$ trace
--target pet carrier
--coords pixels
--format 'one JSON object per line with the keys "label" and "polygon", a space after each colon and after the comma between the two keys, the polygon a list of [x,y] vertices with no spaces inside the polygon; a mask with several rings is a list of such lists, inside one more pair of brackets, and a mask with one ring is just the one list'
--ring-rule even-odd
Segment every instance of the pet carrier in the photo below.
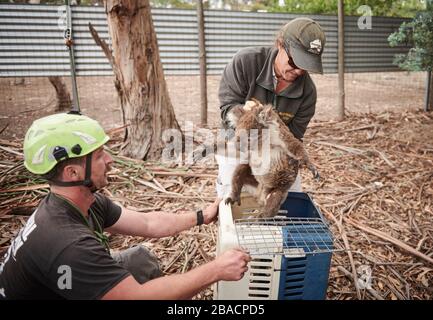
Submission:
{"label": "pet carrier", "polygon": [[281,207],[278,215],[272,218],[255,218],[258,206],[253,197],[245,194],[241,196],[241,206],[220,204],[217,248],[217,255],[233,247],[240,246],[249,252],[252,258],[244,277],[240,280],[235,282],[221,281],[214,285],[214,299],[266,299],[293,300],[303,299],[310,300],[325,299],[332,253],[336,249],[332,235],[322,215],[307,193],[297,193],[291,192]]}

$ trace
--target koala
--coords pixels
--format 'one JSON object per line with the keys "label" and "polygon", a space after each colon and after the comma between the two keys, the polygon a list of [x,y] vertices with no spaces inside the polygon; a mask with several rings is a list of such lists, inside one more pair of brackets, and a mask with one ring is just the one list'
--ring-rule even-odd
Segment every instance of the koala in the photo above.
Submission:
{"label": "koala", "polygon": [[[319,174],[316,168],[310,161],[302,142],[294,137],[290,130],[280,118],[272,105],[263,105],[255,99],[253,105],[250,100],[246,109],[238,120],[235,133],[238,139],[243,130],[257,129],[257,134],[255,138],[250,135],[249,146],[249,162],[245,164],[240,164],[236,167],[232,179],[232,192],[225,201],[226,204],[240,203],[240,196],[243,185],[247,185],[255,188],[255,196],[261,208],[259,217],[272,217],[276,215],[280,207],[287,197],[289,189],[293,184],[301,167],[305,166],[312,172],[315,179],[319,179]],[[270,143],[269,152],[265,152],[262,139],[265,135]]]}

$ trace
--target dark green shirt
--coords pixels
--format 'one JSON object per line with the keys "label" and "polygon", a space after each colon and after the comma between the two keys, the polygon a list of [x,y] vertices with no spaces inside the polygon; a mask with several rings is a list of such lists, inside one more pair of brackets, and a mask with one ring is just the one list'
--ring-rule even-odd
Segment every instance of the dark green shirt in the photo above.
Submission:
{"label": "dark green shirt", "polygon": [[97,238],[92,230],[98,229],[98,223],[101,228],[111,227],[119,218],[121,213],[121,208],[103,195],[95,194],[96,200],[91,207],[93,214],[86,223],[78,209],[60,197],[50,193],[41,203],[14,240],[0,265],[0,298],[13,299],[96,299],[100,298],[123,279],[130,274],[114,261],[104,246]]}
{"label": "dark green shirt", "polygon": [[264,104],[273,104],[277,110],[282,120],[286,123],[293,134],[299,139],[303,137],[309,122],[314,115],[317,96],[315,85],[307,72],[303,75],[299,77],[287,88],[277,94],[274,92],[273,73],[273,66],[278,50],[276,47],[249,47],[239,51],[233,58],[231,62],[227,65],[223,73],[219,89],[219,97],[222,121],[225,127],[227,127],[226,117],[229,110],[238,105],[244,105],[246,101],[255,98]]}

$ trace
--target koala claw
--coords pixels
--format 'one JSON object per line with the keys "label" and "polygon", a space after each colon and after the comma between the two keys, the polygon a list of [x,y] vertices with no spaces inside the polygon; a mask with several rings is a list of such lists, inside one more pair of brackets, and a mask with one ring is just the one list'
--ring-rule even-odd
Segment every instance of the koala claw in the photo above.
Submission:
{"label": "koala claw", "polygon": [[237,197],[232,195],[227,198],[226,197],[225,204],[227,205],[231,204],[232,205],[236,203],[240,206],[241,204],[240,197]]}

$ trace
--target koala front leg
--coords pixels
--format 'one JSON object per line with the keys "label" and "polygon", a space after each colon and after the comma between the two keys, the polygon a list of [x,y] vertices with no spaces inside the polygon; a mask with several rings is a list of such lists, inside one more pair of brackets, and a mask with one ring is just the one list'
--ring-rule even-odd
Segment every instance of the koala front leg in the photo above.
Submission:
{"label": "koala front leg", "polygon": [[243,108],[243,105],[235,105],[228,111],[226,115],[225,122],[228,128],[236,128],[239,120],[245,112]]}
{"label": "koala front leg", "polygon": [[251,185],[256,187],[258,183],[252,174],[250,166],[247,164],[241,164],[236,167],[232,179],[232,188],[231,193],[225,201],[226,204],[234,204],[236,201],[241,206],[240,196],[242,188],[245,184]]}

